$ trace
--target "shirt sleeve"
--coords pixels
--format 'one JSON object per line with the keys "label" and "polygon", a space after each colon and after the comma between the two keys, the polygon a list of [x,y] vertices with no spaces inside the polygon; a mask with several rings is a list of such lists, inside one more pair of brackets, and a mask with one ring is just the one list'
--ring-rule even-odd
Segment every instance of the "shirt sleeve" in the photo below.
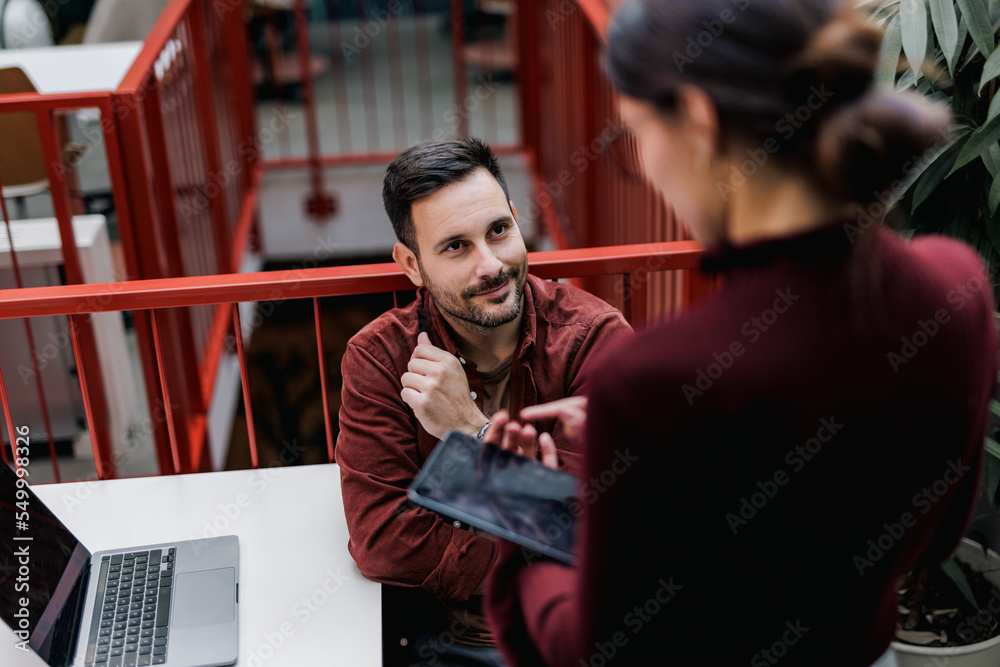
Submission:
{"label": "shirt sleeve", "polygon": [[570,359],[570,371],[568,378],[567,396],[581,394],[585,390],[587,381],[592,369],[596,364],[602,350],[609,348],[616,342],[634,334],[631,327],[619,311],[614,310],[601,313],[596,317],[586,332],[578,341],[578,348],[575,353]]}
{"label": "shirt sleeve", "polygon": [[344,507],[350,535],[349,549],[363,575],[377,582],[422,589],[437,599],[462,601],[468,599],[477,589],[495,559],[495,545],[491,540],[451,526],[438,515],[413,505],[407,500],[407,488],[419,471],[418,422],[400,396],[401,385],[398,377],[368,351],[353,342],[348,346],[342,362],[343,382],[340,428],[335,456],[340,467]]}

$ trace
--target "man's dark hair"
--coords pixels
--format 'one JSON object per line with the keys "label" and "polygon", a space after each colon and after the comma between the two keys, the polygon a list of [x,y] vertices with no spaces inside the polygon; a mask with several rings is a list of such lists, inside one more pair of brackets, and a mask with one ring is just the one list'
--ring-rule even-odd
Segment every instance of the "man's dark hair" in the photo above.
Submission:
{"label": "man's dark hair", "polygon": [[387,167],[383,187],[383,204],[399,240],[419,257],[412,216],[412,204],[429,196],[451,183],[462,181],[478,168],[486,169],[499,183],[508,202],[510,198],[507,186],[495,154],[487,144],[476,138],[464,137],[421,143],[404,151]]}

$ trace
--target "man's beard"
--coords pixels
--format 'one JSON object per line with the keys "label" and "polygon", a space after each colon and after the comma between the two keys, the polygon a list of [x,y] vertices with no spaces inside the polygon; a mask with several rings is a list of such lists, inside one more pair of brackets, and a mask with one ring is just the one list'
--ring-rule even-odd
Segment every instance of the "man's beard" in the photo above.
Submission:
{"label": "man's beard", "polygon": [[[479,285],[465,290],[457,297],[451,294],[444,294],[423,276],[426,285],[439,309],[477,331],[490,330],[512,322],[520,315],[522,305],[524,288],[527,277],[527,258],[520,267],[505,267],[496,277],[482,281]],[[511,281],[511,289],[502,296],[495,299],[487,299],[488,303],[507,303],[505,308],[496,312],[487,312],[483,306],[474,302],[477,295],[497,289]]]}

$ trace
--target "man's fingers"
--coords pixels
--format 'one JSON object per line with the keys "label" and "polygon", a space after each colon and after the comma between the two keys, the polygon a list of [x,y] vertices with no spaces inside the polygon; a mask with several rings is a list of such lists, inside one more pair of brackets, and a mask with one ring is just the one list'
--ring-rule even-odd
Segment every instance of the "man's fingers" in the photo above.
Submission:
{"label": "man's fingers", "polygon": [[405,387],[401,390],[400,395],[402,400],[413,409],[417,407],[421,394],[417,391],[409,387]]}
{"label": "man's fingers", "polygon": [[546,466],[553,469],[558,469],[558,455],[555,443],[550,434],[546,433],[542,433],[538,438],[538,442],[541,453],[541,462]]}
{"label": "man's fingers", "polygon": [[417,340],[417,345],[411,354],[411,359],[418,358],[427,359],[433,361],[442,361],[453,357],[450,353],[434,345],[426,332],[419,332]]}
{"label": "man's fingers", "polygon": [[440,364],[437,362],[429,360],[425,358],[415,357],[411,357],[407,365],[407,368],[409,372],[425,376],[430,376],[440,369]]}
{"label": "man's fingers", "polygon": [[491,445],[497,446],[501,445],[501,441],[505,431],[504,427],[509,421],[509,414],[504,410],[500,410],[491,417],[491,424],[484,437],[484,442]]}
{"label": "man's fingers", "polygon": [[401,376],[400,381],[401,385],[405,388],[409,388],[418,391],[426,391],[429,382],[426,376],[421,374],[410,372],[406,372]]}

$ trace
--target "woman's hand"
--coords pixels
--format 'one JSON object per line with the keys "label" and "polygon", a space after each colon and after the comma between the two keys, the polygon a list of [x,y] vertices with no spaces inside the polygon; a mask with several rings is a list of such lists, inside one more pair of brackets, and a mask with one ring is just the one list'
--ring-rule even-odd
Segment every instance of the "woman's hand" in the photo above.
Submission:
{"label": "woman's hand", "polygon": [[533,421],[539,419],[555,418],[562,423],[568,437],[575,438],[582,434],[585,427],[587,414],[587,398],[583,396],[573,396],[525,408],[519,413],[519,418],[526,421]]}
{"label": "woman's hand", "polygon": [[[554,469],[558,469],[558,455],[554,441],[549,433],[539,433],[533,425],[512,421],[506,411],[499,411],[492,417],[492,423],[485,436],[485,442],[528,458],[539,459],[546,466]],[[555,418],[562,422],[568,436],[572,438],[582,433],[586,418],[586,397],[569,397],[544,404],[524,408],[518,417],[525,420]]]}

